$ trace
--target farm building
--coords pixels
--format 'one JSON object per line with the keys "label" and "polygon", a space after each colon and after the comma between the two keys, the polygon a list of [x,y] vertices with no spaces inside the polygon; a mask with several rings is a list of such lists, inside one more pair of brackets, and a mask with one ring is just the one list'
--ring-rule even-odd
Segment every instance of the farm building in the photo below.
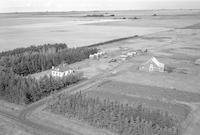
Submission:
{"label": "farm building", "polygon": [[140,65],[139,70],[143,71],[154,72],[152,71],[164,72],[164,67],[165,65],[164,64],[159,62],[155,57],[153,57],[146,62]]}
{"label": "farm building", "polygon": [[59,65],[59,66],[55,68],[56,67],[52,67],[51,75],[55,77],[61,77],[70,75],[75,72],[75,71],[66,64],[63,64]]}
{"label": "farm building", "polygon": [[106,52],[98,52],[89,56],[90,59],[99,59],[106,54],[104,53]]}
{"label": "farm building", "polygon": [[129,52],[128,51],[127,56],[132,57],[138,53],[136,52]]}
{"label": "farm building", "polygon": [[124,61],[129,57],[126,55],[120,55],[120,59],[123,61]]}

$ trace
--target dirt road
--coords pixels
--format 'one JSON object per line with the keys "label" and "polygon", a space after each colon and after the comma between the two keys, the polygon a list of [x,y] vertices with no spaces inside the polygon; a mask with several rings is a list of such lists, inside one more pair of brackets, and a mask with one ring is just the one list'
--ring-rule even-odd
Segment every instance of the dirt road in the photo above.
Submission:
{"label": "dirt road", "polygon": [[200,133],[200,103],[198,103],[194,105],[195,107],[195,108],[192,113],[191,116],[192,114],[192,119],[189,121],[191,121],[183,134],[184,135],[199,135]]}
{"label": "dirt road", "polygon": [[[27,129],[32,133],[38,135],[70,135],[74,134],[74,131],[72,134],[71,130],[70,132],[64,132],[59,130],[55,128],[50,127],[46,125],[42,125],[38,123],[33,122],[27,118],[29,117],[27,116],[31,115],[32,112],[39,107],[45,105],[48,101],[51,96],[48,97],[32,104],[28,106],[23,110],[21,112],[18,117],[8,112],[1,110],[0,111],[0,115],[1,115],[14,121],[18,123],[22,126]],[[95,83],[96,78],[95,80],[91,80],[83,82],[70,88],[63,91],[61,92],[69,91],[73,92],[77,90],[78,91],[82,89],[84,87],[90,87],[91,85],[95,85],[96,81]]]}

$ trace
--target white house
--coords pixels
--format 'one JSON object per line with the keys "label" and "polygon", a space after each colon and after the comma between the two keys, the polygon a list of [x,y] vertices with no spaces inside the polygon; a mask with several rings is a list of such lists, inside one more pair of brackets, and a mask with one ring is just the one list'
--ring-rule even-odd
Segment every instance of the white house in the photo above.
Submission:
{"label": "white house", "polygon": [[164,69],[165,65],[157,60],[155,57],[153,57],[146,62],[140,65],[139,70],[143,71],[154,72],[152,71],[164,72]]}
{"label": "white house", "polygon": [[55,77],[61,77],[70,75],[75,72],[75,71],[66,64],[63,64],[59,65],[59,66],[55,68],[56,67],[52,67],[51,75]]}

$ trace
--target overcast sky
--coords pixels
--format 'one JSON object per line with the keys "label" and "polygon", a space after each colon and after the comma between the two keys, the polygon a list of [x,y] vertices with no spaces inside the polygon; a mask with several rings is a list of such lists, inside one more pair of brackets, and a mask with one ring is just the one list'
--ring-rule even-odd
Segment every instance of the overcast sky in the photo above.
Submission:
{"label": "overcast sky", "polygon": [[19,12],[40,11],[69,11],[90,10],[126,10],[133,9],[131,10],[138,9],[200,9],[200,0],[0,0],[0,12]]}

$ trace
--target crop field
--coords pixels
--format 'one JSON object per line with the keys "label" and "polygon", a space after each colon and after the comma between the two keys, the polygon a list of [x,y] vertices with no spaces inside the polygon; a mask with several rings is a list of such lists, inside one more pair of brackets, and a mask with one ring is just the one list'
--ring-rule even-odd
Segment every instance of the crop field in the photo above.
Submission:
{"label": "crop field", "polygon": [[97,22],[115,21],[117,20],[99,19],[91,20],[85,19],[85,20],[69,18],[49,17],[45,18],[37,17],[31,17],[31,14],[30,17],[21,17],[16,19],[15,17],[7,18],[1,17],[0,30],[0,44],[1,48],[0,51],[11,49],[18,47],[23,47],[33,45],[39,45],[47,43],[66,43],[70,47],[85,46],[114,39],[131,36],[148,34],[160,31],[166,30],[166,28],[150,27],[125,27],[105,26],[83,25],[88,23]]}
{"label": "crop field", "polygon": [[97,88],[102,89],[98,91],[107,92],[116,93],[120,93],[123,95],[134,95],[140,97],[144,97],[156,100],[166,101],[170,101],[175,103],[176,101],[191,102],[200,102],[200,94],[193,93],[180,91],[176,90],[169,89],[165,88],[148,86],[138,84],[121,82],[117,81],[110,81],[106,82],[97,86]]}

